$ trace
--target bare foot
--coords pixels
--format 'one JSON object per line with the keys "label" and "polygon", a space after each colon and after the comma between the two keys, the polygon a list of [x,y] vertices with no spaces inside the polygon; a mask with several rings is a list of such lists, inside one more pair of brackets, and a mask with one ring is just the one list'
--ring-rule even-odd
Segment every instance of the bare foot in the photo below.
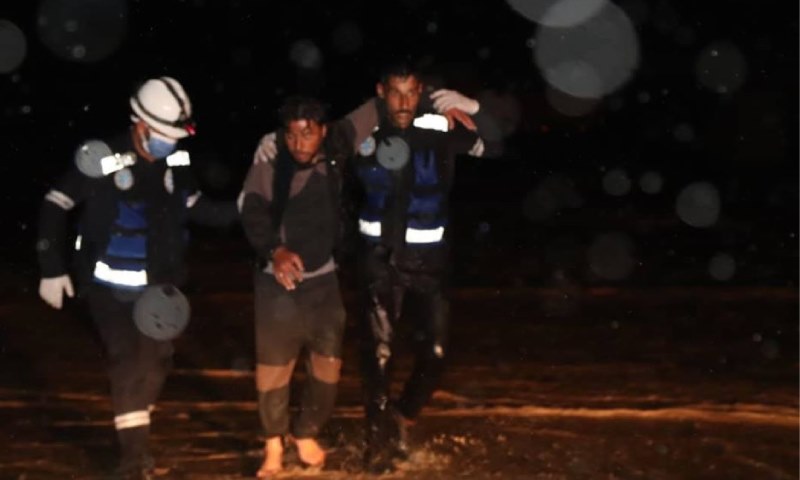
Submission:
{"label": "bare foot", "polygon": [[326,453],[314,438],[307,438],[305,439],[296,439],[296,444],[297,446],[299,459],[305,464],[312,467],[320,467],[325,463]]}
{"label": "bare foot", "polygon": [[265,458],[263,463],[256,475],[258,479],[267,479],[276,474],[282,471],[282,464],[283,448],[281,440],[281,437],[271,437],[266,440],[264,449],[265,453]]}

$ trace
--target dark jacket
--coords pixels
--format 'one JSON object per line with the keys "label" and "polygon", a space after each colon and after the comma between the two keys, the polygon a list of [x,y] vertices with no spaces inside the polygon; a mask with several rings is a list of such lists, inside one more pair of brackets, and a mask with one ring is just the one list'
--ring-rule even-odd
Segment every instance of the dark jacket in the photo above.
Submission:
{"label": "dark jacket", "polygon": [[171,157],[150,162],[138,156],[132,142],[132,135],[130,131],[105,140],[112,152],[127,157],[132,164],[98,177],[91,177],[74,168],[67,172],[46,195],[40,211],[37,250],[42,277],[54,277],[68,273],[68,244],[67,220],[73,207],[81,207],[74,260],[80,284],[92,281],[120,288],[140,289],[149,284],[169,283],[182,286],[186,278],[184,256],[188,239],[187,222],[191,221],[210,226],[229,226],[235,224],[238,214],[234,202],[216,202],[202,196],[191,170],[188,152],[178,149]]}

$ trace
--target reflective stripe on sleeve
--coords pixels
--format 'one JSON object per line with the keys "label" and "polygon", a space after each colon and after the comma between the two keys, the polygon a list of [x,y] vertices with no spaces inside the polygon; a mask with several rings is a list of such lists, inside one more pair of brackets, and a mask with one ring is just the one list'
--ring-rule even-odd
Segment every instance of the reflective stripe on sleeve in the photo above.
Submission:
{"label": "reflective stripe on sleeve", "polygon": [[61,191],[55,190],[51,190],[45,195],[45,199],[55,204],[65,210],[71,210],[75,205],[75,201]]}

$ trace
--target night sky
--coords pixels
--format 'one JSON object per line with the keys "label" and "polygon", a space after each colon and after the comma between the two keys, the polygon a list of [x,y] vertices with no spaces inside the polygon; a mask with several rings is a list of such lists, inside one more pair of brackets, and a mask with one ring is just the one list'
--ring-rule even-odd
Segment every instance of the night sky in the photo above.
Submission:
{"label": "night sky", "polygon": [[[234,198],[240,186],[259,137],[276,127],[275,110],[288,93],[314,94],[329,104],[333,118],[342,115],[373,95],[377,71],[388,57],[409,52],[416,57],[434,84],[462,90],[499,118],[506,137],[506,156],[497,160],[461,159],[453,192],[457,282],[468,284],[636,283],[731,283],[797,285],[798,135],[798,14],[796,2],[626,0],[604,7],[575,27],[546,27],[549,17],[529,15],[538,2],[404,0],[392,2],[267,2],[227,1],[17,0],[0,4],[0,145],[4,235],[2,260],[11,268],[35,279],[33,241],[38,205],[51,182],[72,165],[72,152],[82,140],[111,134],[128,127],[128,98],[138,82],[155,75],[171,75],[183,83],[193,101],[199,136],[192,140],[193,161],[210,196]],[[226,233],[223,240],[240,241],[240,231]],[[704,201],[718,199],[718,214]],[[575,42],[551,43],[566,36]]]}

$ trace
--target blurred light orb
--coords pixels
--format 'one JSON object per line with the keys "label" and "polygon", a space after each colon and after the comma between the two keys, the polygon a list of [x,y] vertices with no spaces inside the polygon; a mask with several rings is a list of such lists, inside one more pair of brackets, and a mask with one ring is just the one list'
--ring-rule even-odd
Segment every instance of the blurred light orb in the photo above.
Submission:
{"label": "blurred light orb", "polygon": [[338,53],[346,55],[354,54],[362,47],[363,41],[363,35],[356,23],[349,21],[345,21],[337,26],[332,33],[332,40],[333,46]]}
{"label": "blurred light orb", "polygon": [[624,233],[615,232],[597,236],[591,245],[588,252],[588,259],[591,271],[599,277],[609,280],[621,280],[627,278],[634,271],[636,263],[634,256],[634,246],[632,240]]}
{"label": "blurred light orb", "polygon": [[564,209],[571,208],[578,208],[583,204],[583,200],[571,179],[563,175],[555,174],[547,177],[538,184],[535,188],[528,192],[523,200],[523,216],[532,221],[539,221],[546,220]]}
{"label": "blurred light orb", "polygon": [[762,344],[761,348],[761,352],[766,359],[773,360],[780,356],[780,347],[776,341],[772,339],[766,339]]}
{"label": "blurred light orb", "polygon": [[291,47],[290,46],[289,57],[290,61],[300,68],[311,70],[319,69],[322,65],[323,60],[322,53],[315,43],[308,39],[302,39],[293,43]]}
{"label": "blurred light orb", "polygon": [[409,162],[411,149],[408,144],[401,138],[396,136],[391,136],[379,142],[376,151],[376,158],[380,165],[389,170],[400,170]]}
{"label": "blurred light orb", "polygon": [[21,65],[24,60],[27,53],[27,43],[26,38],[22,30],[13,23],[4,19],[0,19],[0,73],[4,74],[13,72]]}
{"label": "blurred light orb", "polygon": [[653,171],[646,172],[640,177],[639,184],[642,191],[648,194],[656,194],[660,192],[663,186],[663,180],[662,176],[658,173]]}
{"label": "blurred light orb", "polygon": [[81,144],[76,150],[74,154],[74,162],[79,171],[90,178],[100,178],[104,176],[102,159],[114,155],[111,149],[103,140],[91,139]]}
{"label": "blurred light orb", "polygon": [[572,27],[583,23],[599,12],[608,2],[607,0],[506,0],[512,9],[530,21],[550,27]]}
{"label": "blurred light orb", "polygon": [[39,4],[37,22],[37,33],[42,42],[53,54],[64,60],[82,62],[95,62],[105,59],[117,50],[126,36],[128,25],[128,4],[126,0],[44,0]]}
{"label": "blurred light orb", "polygon": [[139,298],[135,301],[133,315],[135,324],[141,333],[159,341],[171,340],[177,337],[184,331],[188,324],[191,310],[188,300],[182,292],[174,286],[169,284],[159,284],[146,287]]}
{"label": "blurred light orb", "polygon": [[622,169],[612,169],[604,175],[602,183],[603,183],[603,188],[606,193],[615,196],[622,196],[628,193],[631,188],[632,182],[626,171]]}
{"label": "blurred light orb", "polygon": [[587,115],[593,112],[599,104],[599,100],[595,98],[580,98],[572,96],[549,86],[545,90],[545,97],[551,107],[555,110],[563,115],[570,117],[579,117]]}
{"label": "blurred light orb", "polygon": [[[500,140],[511,135],[516,132],[521,118],[521,107],[517,98],[511,94],[501,93],[497,93],[491,90],[483,90],[477,97],[482,109],[490,113],[491,121],[487,122],[488,124],[487,132],[483,132],[484,139],[489,140]],[[499,130],[500,138],[496,138],[498,132],[495,131],[495,127]]]}
{"label": "blurred light orb", "polygon": [[738,90],[746,80],[747,72],[747,62],[738,48],[730,42],[720,41],[706,46],[697,57],[695,64],[695,72],[699,83],[704,87],[713,92],[723,94],[732,93]]}
{"label": "blurred light orb", "polygon": [[712,226],[717,222],[721,210],[719,192],[715,186],[707,182],[696,182],[685,187],[678,195],[676,202],[676,214],[687,224],[694,227],[701,228]]}
{"label": "blurred light orb", "polygon": [[736,262],[730,255],[723,253],[718,253],[712,257],[709,262],[709,272],[712,277],[713,278],[720,281],[726,281],[731,279],[734,275],[736,271]]}
{"label": "blurred light orb", "polygon": [[535,61],[547,82],[552,86],[572,96],[583,98],[598,98],[616,91],[630,79],[639,63],[639,47],[637,34],[631,22],[623,11],[612,3],[608,3],[600,11],[578,27],[570,28],[560,28],[542,27],[537,31],[534,55]]}
{"label": "blurred light orb", "polygon": [[678,141],[683,143],[687,143],[692,141],[695,139],[695,135],[693,127],[687,123],[681,123],[674,128],[673,133],[674,138]]}

